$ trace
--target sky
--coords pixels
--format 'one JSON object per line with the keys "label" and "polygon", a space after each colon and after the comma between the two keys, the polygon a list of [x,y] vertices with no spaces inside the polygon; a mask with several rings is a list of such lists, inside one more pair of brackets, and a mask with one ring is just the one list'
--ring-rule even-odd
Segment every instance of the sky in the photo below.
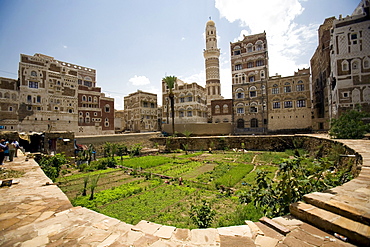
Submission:
{"label": "sky", "polygon": [[0,77],[17,78],[17,74],[20,54],[32,55],[40,53],[53,57],[57,60],[92,68],[97,71],[97,84],[107,96],[115,98],[115,110],[123,109],[123,97],[138,90],[158,94],[158,104],[162,105],[161,81],[164,76],[173,75],[188,83],[195,82],[205,87],[205,73],[203,53],[205,46],[204,36],[206,23],[210,18],[216,23],[218,45],[221,50],[220,61],[221,93],[224,98],[231,98],[230,42],[242,40],[244,35],[266,32],[267,36],[270,76],[277,74],[289,76],[299,69],[309,67],[310,60],[317,46],[317,30],[327,17],[351,15],[361,0],[103,0],[0,0]]}

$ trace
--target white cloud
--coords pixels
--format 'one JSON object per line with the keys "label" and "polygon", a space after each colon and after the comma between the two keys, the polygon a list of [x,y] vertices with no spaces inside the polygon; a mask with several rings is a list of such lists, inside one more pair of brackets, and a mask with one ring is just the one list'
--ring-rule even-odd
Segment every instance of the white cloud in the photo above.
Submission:
{"label": "white cloud", "polygon": [[185,37],[183,37],[182,36],[181,41],[184,41],[185,39]]}
{"label": "white cloud", "polygon": [[63,48],[65,49],[69,48],[65,45],[63,45]]}
{"label": "white cloud", "polygon": [[145,85],[150,84],[150,80],[147,77],[143,76],[139,76],[135,75],[135,76],[129,79],[129,82],[133,84],[131,85],[137,86],[141,85]]}
{"label": "white cloud", "polygon": [[306,64],[300,64],[297,62],[305,53],[308,43],[316,42],[316,33],[317,25],[310,24],[306,25],[299,25],[293,21],[298,16],[305,10],[298,0],[282,0],[278,1],[274,0],[247,1],[243,0],[215,0],[215,7],[219,10],[221,17],[225,18],[230,22],[239,21],[240,27],[249,27],[250,33],[246,30],[242,30],[238,39],[243,40],[243,34],[247,35],[265,32],[266,30],[269,53],[270,63],[270,74],[278,73],[284,76],[291,75],[295,71],[302,66],[308,67],[309,58]]}

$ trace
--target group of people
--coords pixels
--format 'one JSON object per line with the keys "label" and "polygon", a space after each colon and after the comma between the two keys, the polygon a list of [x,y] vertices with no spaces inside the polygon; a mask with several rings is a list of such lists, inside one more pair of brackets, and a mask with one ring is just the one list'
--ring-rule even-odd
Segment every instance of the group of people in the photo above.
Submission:
{"label": "group of people", "polygon": [[3,165],[4,159],[7,157],[9,157],[9,161],[13,161],[13,157],[17,157],[17,152],[19,148],[19,144],[18,141],[14,140],[10,140],[1,139],[0,142],[0,165]]}

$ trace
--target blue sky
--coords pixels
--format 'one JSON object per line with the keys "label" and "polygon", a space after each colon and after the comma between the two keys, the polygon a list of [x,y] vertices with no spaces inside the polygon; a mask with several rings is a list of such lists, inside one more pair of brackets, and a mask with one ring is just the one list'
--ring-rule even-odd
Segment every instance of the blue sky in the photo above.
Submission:
{"label": "blue sky", "polygon": [[298,68],[309,67],[309,62],[317,46],[317,29],[324,19],[332,16],[336,17],[350,15],[359,4],[360,0],[183,0],[43,0],[0,0],[0,77],[17,78],[19,55],[40,53],[54,57],[55,59],[97,69],[97,85],[109,96],[115,98],[115,109],[123,109],[123,97],[138,90],[156,93],[161,105],[161,79],[166,75],[174,75],[188,83],[195,82],[203,86],[205,85],[203,50],[205,46],[204,35],[205,25],[210,17],[216,22],[218,45],[221,50],[220,64],[222,95],[226,98],[231,98],[231,78],[229,45],[246,35],[267,31],[270,65],[270,76],[278,73],[284,76],[292,75]]}

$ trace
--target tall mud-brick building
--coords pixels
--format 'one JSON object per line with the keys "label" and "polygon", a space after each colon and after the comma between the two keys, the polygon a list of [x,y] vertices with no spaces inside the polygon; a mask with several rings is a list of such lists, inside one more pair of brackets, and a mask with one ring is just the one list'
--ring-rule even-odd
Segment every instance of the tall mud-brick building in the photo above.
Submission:
{"label": "tall mud-brick building", "polygon": [[232,43],[230,43],[232,80],[232,92],[234,115],[234,134],[256,134],[265,133],[267,130],[267,81],[269,73],[268,64],[268,47],[267,45],[266,32],[259,34],[244,36],[243,40]]}
{"label": "tall mud-brick building", "polygon": [[19,79],[14,80],[3,78],[0,87],[0,93],[9,94],[12,100],[10,105],[5,109],[0,110],[13,113],[9,115],[9,119],[1,120],[0,124],[4,129],[22,132],[43,132],[70,131],[78,135],[114,134],[114,99],[107,97],[101,92],[101,88],[96,87],[96,71],[93,69],[57,60],[52,57],[41,54],[29,55],[21,54],[18,73]]}

